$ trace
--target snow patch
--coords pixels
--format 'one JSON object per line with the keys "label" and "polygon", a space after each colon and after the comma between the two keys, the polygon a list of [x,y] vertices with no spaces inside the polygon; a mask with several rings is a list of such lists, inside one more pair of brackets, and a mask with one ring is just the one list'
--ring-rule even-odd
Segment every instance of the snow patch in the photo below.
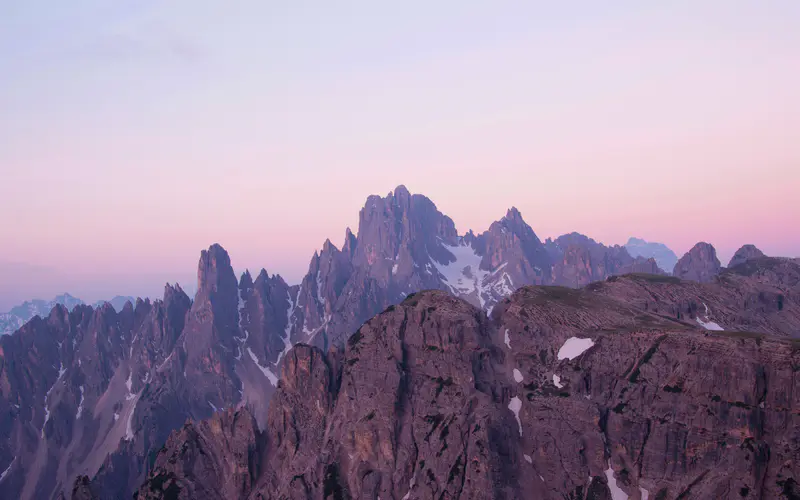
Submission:
{"label": "snow patch", "polygon": [[119,418],[119,414],[115,412],[113,416],[115,423]]}
{"label": "snow patch", "polygon": [[507,262],[504,262],[501,264],[490,273],[492,276],[496,274],[507,266]]}
{"label": "snow patch", "polygon": [[500,279],[492,284],[492,289],[497,295],[502,296],[506,296],[511,295],[514,291],[514,285],[512,280],[510,276],[505,272],[504,272]]}
{"label": "snow patch", "polygon": [[323,285],[321,273],[318,269],[316,278],[317,288],[317,299],[319,303],[323,308],[324,310],[326,302],[322,294],[322,289]]}
{"label": "snow patch", "polygon": [[1,483],[10,472],[12,468],[12,467],[16,460],[16,455],[12,460],[8,467],[0,474],[0,481]]}
{"label": "snow patch", "polygon": [[415,485],[415,478],[413,475],[412,477],[409,484],[409,489],[407,493],[402,497],[402,500],[409,500],[411,493],[412,490]]}
{"label": "snow patch", "polygon": [[524,459],[530,464],[532,464],[532,457],[526,454],[524,454]]}
{"label": "snow patch", "polygon": [[523,431],[519,415],[522,406],[522,402],[518,396],[514,396],[510,401],[508,407],[514,414],[518,424],[520,437],[523,435]]}
{"label": "snow patch", "polygon": [[132,427],[132,420],[134,415],[135,409],[138,403],[139,396],[137,394],[134,398],[134,403],[133,403],[127,418],[125,440],[130,441],[134,438],[134,433]]}
{"label": "snow patch", "polygon": [[593,339],[585,338],[569,337],[559,350],[557,356],[558,360],[568,359],[570,360],[579,356],[594,345]]}
{"label": "snow patch", "polygon": [[171,354],[158,366],[157,371],[161,371],[167,363],[171,360],[175,352],[174,349]]}
{"label": "snow patch", "polygon": [[649,492],[645,489],[641,487],[639,487],[640,492],[641,500],[648,500],[649,496]]}
{"label": "snow patch", "polygon": [[485,307],[483,280],[492,273],[479,269],[482,258],[470,245],[462,241],[456,246],[450,246],[442,241],[442,245],[455,257],[454,261],[447,264],[442,264],[433,260],[432,262],[435,268],[444,279],[445,284],[452,290],[455,295],[477,295],[481,308]]}
{"label": "snow patch", "polygon": [[708,306],[704,302],[705,311],[705,321],[701,320],[700,315],[697,316],[696,320],[701,326],[707,330],[712,331],[725,331],[720,325],[715,322],[710,321],[709,310]]}
{"label": "snow patch", "polygon": [[505,329],[504,337],[504,341],[508,349],[512,349],[511,348],[509,333],[509,329]]}
{"label": "snow patch", "polygon": [[267,367],[262,366],[259,362],[257,356],[253,352],[249,346],[247,349],[247,351],[250,357],[261,371],[267,378],[271,384],[275,387],[277,387],[278,377]]}
{"label": "snow patch", "polygon": [[291,334],[294,327],[293,315],[297,306],[297,300],[300,294],[299,290],[295,299],[292,299],[290,290],[287,290],[287,296],[289,304],[287,311],[287,323],[284,334],[283,341],[285,346],[282,352],[279,354],[275,364],[277,367],[283,356],[287,354],[292,347],[291,338]]}
{"label": "snow patch", "polygon": [[45,416],[44,422],[42,426],[41,432],[41,436],[44,437],[44,433],[46,424],[49,420],[50,416],[50,411],[48,406],[48,402],[49,396],[52,391],[60,380],[66,371],[63,367],[63,363],[61,361],[58,370],[59,374],[57,379],[49,389],[46,393],[44,402]]}
{"label": "snow patch", "polygon": [[392,275],[395,275],[397,273],[398,269],[398,263],[395,263],[392,268]]}
{"label": "snow patch", "polygon": [[553,381],[554,385],[558,388],[563,388],[563,385],[560,383],[561,379],[558,375],[554,374],[553,375]]}
{"label": "snow patch", "polygon": [[83,410],[84,396],[84,387],[82,384],[79,388],[81,396],[80,395],[80,400],[76,415],[76,420],[80,418],[82,414]]}
{"label": "snow patch", "polygon": [[515,368],[513,371],[513,375],[514,379],[517,383],[521,383],[524,379],[522,374],[519,370]]}
{"label": "snow patch", "polygon": [[612,500],[627,500],[629,497],[624,491],[620,489],[615,478],[613,469],[611,465],[610,459],[608,463],[609,467],[605,472],[605,473],[610,491],[611,492]]}
{"label": "snow patch", "polygon": [[214,412],[218,412],[218,408],[212,403],[209,401],[207,401],[209,405],[210,405]]}
{"label": "snow patch", "polygon": [[126,385],[128,392],[128,394],[126,395],[125,399],[129,401],[132,400],[137,397],[136,395],[132,393],[132,372],[128,374],[130,375],[126,381]]}

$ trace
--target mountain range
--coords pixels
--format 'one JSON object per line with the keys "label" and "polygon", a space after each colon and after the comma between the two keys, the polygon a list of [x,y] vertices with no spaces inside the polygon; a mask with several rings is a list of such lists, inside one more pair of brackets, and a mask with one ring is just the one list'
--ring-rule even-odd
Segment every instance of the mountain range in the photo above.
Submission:
{"label": "mountain range", "polygon": [[[15,331],[35,316],[47,316],[54,307],[59,304],[64,306],[71,311],[75,306],[85,304],[85,302],[67,293],[64,293],[49,301],[38,299],[26,301],[5,313],[0,313],[0,335],[9,334]],[[118,311],[121,311],[126,302],[135,302],[135,298],[128,296],[116,296],[108,301],[98,301],[92,305],[96,308],[100,307],[103,303],[108,302]]]}
{"label": "mountain range", "polygon": [[[340,249],[327,240],[313,256],[301,284],[289,286],[280,276],[246,271],[236,278],[228,253],[217,243],[200,253],[194,299],[178,285],[166,284],[163,299],[127,301],[123,307],[57,304],[0,341],[0,495],[4,498],[257,498],[419,498],[611,498],[618,489],[636,497],[645,489],[659,499],[719,492],[722,487],[766,495],[795,489],[800,473],[779,465],[794,449],[791,427],[793,396],[779,390],[791,375],[800,315],[797,260],[773,258],[743,248],[735,265],[723,270],[711,249],[700,243],[673,267],[679,276],[668,276],[653,258],[632,257],[623,246],[606,246],[576,232],[542,242],[514,207],[484,232],[458,235],[452,220],[438,210],[432,201],[401,186],[385,196],[370,196],[360,213],[357,235],[347,229]],[[574,345],[590,348],[567,358]]]}

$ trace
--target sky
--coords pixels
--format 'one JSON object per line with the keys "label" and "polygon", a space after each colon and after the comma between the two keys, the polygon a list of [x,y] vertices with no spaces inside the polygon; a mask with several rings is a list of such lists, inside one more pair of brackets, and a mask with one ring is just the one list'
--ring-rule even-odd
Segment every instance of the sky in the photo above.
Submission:
{"label": "sky", "polygon": [[607,244],[623,244],[631,235],[666,243],[680,256],[699,240],[714,244],[724,264],[741,244],[754,243],[770,255],[800,256],[800,63],[800,3],[795,0],[749,1],[467,1],[176,1],[29,0],[0,6],[0,311],[31,297],[48,298],[65,290],[88,301],[118,295],[159,296],[168,280],[193,288],[199,251],[218,241],[229,251],[235,270],[264,268],[298,283],[313,253],[328,238],[340,246],[347,226],[357,229],[358,213],[369,194],[385,194],[399,184],[431,198],[461,231],[482,231],[514,205],[542,239],[577,230]]}

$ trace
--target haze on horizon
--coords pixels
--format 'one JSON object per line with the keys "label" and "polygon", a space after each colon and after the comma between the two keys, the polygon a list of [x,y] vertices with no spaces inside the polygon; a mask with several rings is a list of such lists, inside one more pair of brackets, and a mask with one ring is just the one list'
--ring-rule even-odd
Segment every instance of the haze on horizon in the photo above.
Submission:
{"label": "haze on horizon", "polygon": [[0,6],[0,236],[0,312],[27,298],[48,298],[65,291],[89,301],[120,295],[159,296],[166,280],[193,290],[198,252],[217,241],[229,251],[236,270],[265,268],[295,283],[305,273],[310,257],[327,237],[340,246],[347,226],[357,230],[358,212],[369,194],[385,194],[399,184],[431,198],[459,229],[481,231],[515,205],[542,240],[576,230],[606,244],[623,244],[631,235],[668,244],[679,256],[701,239],[715,245],[724,264],[739,245],[753,243],[770,255],[799,256],[800,120],[800,2],[676,1],[664,6],[624,0],[611,6],[590,2],[405,2],[401,4],[296,2],[284,6],[269,2],[108,2],[80,0],[63,4],[33,0]]}

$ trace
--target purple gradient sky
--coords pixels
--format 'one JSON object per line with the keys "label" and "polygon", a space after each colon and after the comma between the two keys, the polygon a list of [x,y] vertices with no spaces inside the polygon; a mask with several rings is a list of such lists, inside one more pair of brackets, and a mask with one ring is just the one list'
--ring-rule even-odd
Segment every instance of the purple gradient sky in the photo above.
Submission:
{"label": "purple gradient sky", "polygon": [[0,6],[0,295],[0,311],[29,297],[48,297],[65,290],[89,300],[120,294],[159,295],[165,281],[192,284],[199,251],[215,241],[229,249],[236,269],[265,267],[295,283],[304,273],[312,253],[329,236],[338,246],[369,193],[385,193],[400,183],[430,198],[464,230],[483,230],[514,204],[542,239],[575,230],[608,244],[623,243],[632,235],[666,243],[680,255],[700,239],[715,244],[724,263],[741,243],[754,243],[772,255],[800,255],[800,64],[800,1],[757,1],[589,2],[351,2],[189,2],[79,0],[60,3],[32,0]]}

